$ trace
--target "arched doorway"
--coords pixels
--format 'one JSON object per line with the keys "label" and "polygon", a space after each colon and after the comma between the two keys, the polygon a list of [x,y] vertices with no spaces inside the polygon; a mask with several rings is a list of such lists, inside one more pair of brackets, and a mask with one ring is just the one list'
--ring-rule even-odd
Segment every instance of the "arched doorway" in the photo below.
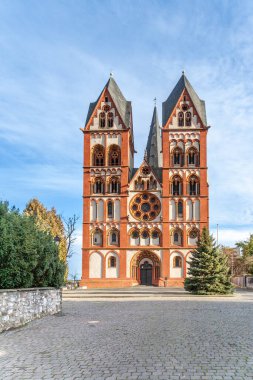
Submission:
{"label": "arched doorway", "polygon": [[140,265],[140,284],[143,285],[152,285],[152,264],[151,264],[147,261],[144,262],[144,263]]}
{"label": "arched doorway", "polygon": [[160,276],[160,260],[154,252],[150,251],[141,251],[136,253],[132,259],[131,264],[131,273],[132,279],[136,280],[139,284],[144,285],[158,285],[159,280]]}

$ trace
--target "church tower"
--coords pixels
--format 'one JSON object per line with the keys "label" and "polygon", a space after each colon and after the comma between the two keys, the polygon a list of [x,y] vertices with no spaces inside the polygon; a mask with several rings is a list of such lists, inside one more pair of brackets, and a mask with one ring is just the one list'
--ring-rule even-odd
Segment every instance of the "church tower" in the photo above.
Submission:
{"label": "church tower", "polygon": [[163,223],[164,235],[163,246],[169,248],[164,250],[164,275],[168,280],[170,286],[182,285],[182,280],[187,274],[187,265],[191,252],[196,246],[197,241],[203,227],[208,227],[209,218],[208,213],[207,155],[207,135],[208,129],[206,117],[205,102],[199,98],[183,72],[181,77],[173,90],[162,106],[163,125],[162,134],[163,168]]}
{"label": "church tower", "polygon": [[208,210],[207,155],[207,135],[208,129],[204,101],[200,99],[183,72],[181,77],[162,107],[162,126],[160,126],[157,107],[155,105],[150,126],[147,134],[148,139],[143,161],[139,168],[134,168],[134,145],[131,102],[126,100],[114,79],[110,77],[96,102],[90,104],[85,126],[82,130],[84,139],[83,184],[83,224],[82,275],[81,286],[94,287],[124,287],[137,285],[174,286],[182,286],[187,275],[187,263],[203,228],[208,226]]}
{"label": "church tower", "polygon": [[127,101],[115,81],[111,76],[103,89],[96,102],[90,104],[85,127],[82,131],[84,136],[83,186],[83,235],[82,258],[82,276],[81,285],[94,287],[107,286],[124,286],[129,285],[129,281],[124,281],[126,277],[125,254],[127,243],[127,201],[128,185],[134,161],[134,149],[131,102]]}

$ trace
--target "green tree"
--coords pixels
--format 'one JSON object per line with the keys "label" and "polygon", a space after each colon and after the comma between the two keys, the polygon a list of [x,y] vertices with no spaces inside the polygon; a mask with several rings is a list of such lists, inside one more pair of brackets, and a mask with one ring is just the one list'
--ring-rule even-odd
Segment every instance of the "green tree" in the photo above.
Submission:
{"label": "green tree", "polygon": [[57,245],[56,245],[52,236],[48,232],[42,231],[37,227],[34,218],[21,214],[14,208],[10,209],[7,202],[0,202],[0,288],[38,287],[49,286],[58,287],[62,285],[64,280],[65,266],[64,262],[59,258]]}
{"label": "green tree", "polygon": [[242,241],[236,243],[236,246],[240,248],[242,253],[242,257],[240,259],[241,266],[242,270],[241,269],[241,274],[253,274],[253,234],[250,234],[250,236],[248,240]]}
{"label": "green tree", "polygon": [[233,292],[233,286],[231,283],[229,272],[229,267],[227,261],[227,257],[215,246],[215,242],[212,236],[210,236],[209,231],[204,227],[196,249],[192,252],[192,256],[189,262],[190,268],[189,266],[188,276],[185,280],[184,286],[186,290],[192,293],[201,295],[216,294],[228,294]]}

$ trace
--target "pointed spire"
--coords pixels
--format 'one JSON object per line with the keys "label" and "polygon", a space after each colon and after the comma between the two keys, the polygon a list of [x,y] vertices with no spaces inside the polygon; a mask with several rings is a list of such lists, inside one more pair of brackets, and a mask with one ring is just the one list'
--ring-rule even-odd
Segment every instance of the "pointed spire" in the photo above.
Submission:
{"label": "pointed spire", "polygon": [[147,149],[145,149],[144,154],[144,159],[147,163],[148,162]]}
{"label": "pointed spire", "polygon": [[187,78],[185,74],[185,71],[182,71],[182,74],[179,80],[165,102],[163,102],[163,107],[162,105],[163,111],[163,127],[166,124],[183,91],[186,89],[204,125],[207,125],[205,106],[205,102],[199,98],[199,97],[195,91]]}
{"label": "pointed spire", "polygon": [[149,133],[148,140],[146,148],[147,156],[147,160],[146,160],[150,165],[151,166],[157,168],[162,166],[161,142],[160,126],[159,125],[158,114],[156,105],[155,105]]}

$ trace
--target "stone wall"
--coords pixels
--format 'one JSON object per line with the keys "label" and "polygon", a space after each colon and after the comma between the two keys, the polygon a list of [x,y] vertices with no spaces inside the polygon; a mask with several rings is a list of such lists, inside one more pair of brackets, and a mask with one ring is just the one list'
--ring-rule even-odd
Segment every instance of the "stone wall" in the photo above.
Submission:
{"label": "stone wall", "polygon": [[49,288],[31,288],[27,289],[14,289],[0,290],[0,332],[13,328],[21,326],[36,318],[57,313],[61,311],[62,299],[61,289]]}

